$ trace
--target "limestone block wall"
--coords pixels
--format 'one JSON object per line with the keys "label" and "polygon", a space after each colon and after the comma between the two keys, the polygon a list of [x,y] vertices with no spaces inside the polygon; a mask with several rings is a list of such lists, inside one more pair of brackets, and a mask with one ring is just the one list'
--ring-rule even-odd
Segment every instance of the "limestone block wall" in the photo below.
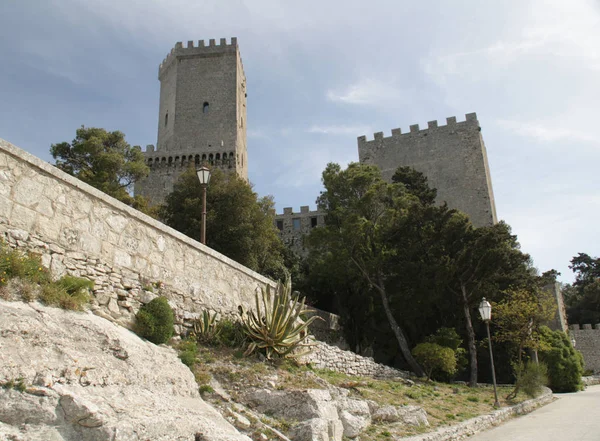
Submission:
{"label": "limestone block wall", "polygon": [[437,202],[447,202],[450,207],[467,213],[475,226],[488,226],[497,222],[496,212],[486,148],[481,135],[479,122],[475,113],[469,113],[464,122],[457,122],[455,117],[447,118],[447,125],[438,125],[438,121],[429,121],[427,129],[420,129],[419,125],[411,125],[409,133],[402,133],[399,128],[392,129],[391,136],[385,137],[382,131],[374,134],[374,140],[367,140],[365,135],[358,138],[359,162],[376,165],[380,168],[385,179],[390,180],[398,166],[410,166],[421,172],[428,178],[430,185],[438,190]]}
{"label": "limestone block wall", "polygon": [[581,352],[584,358],[584,369],[594,371],[594,373],[600,373],[600,323],[593,326],[590,324],[581,325],[570,325],[569,335],[575,339],[575,348]]}
{"label": "limestone block wall", "polygon": [[[90,278],[96,282],[94,308],[125,324],[129,323],[141,304],[151,299],[159,290],[170,299],[177,312],[179,327],[207,308],[226,314],[236,314],[238,305],[251,306],[255,289],[274,283],[270,280],[151,218],[127,206],[5,141],[0,139],[0,232],[12,246],[32,250],[41,255],[44,264],[58,277],[66,273]],[[147,289],[154,283],[154,294]]]}

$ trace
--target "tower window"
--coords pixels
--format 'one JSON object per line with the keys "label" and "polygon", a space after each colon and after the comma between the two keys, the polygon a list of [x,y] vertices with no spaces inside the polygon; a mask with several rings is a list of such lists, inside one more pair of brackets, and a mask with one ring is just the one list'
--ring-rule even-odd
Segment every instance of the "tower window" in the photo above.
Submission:
{"label": "tower window", "polygon": [[165,127],[167,126],[168,122],[168,111],[165,115],[165,118],[164,123]]}
{"label": "tower window", "polygon": [[203,113],[208,113],[209,109],[209,104],[208,102],[204,102],[203,107]]}
{"label": "tower window", "polygon": [[277,220],[276,223],[278,230],[282,231],[283,229],[283,220]]}
{"label": "tower window", "polygon": [[317,227],[317,217],[311,217],[311,228],[313,228]]}
{"label": "tower window", "polygon": [[295,231],[299,231],[301,228],[301,222],[300,218],[293,218],[293,228]]}

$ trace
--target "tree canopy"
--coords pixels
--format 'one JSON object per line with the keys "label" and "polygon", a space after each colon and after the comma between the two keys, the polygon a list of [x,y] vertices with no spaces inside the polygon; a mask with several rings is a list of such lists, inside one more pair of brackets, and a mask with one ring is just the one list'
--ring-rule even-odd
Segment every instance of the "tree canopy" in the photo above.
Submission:
{"label": "tree canopy", "polygon": [[107,194],[135,208],[148,212],[149,208],[146,200],[139,196],[133,198],[130,194],[136,181],[148,175],[149,169],[145,163],[143,154],[139,146],[131,146],[125,140],[125,135],[119,131],[108,132],[106,129],[81,126],[76,132],[76,137],[70,143],[66,142],[51,145],[50,152],[56,161],[55,166],[102,191]]}
{"label": "tree canopy", "polygon": [[[272,197],[258,197],[249,184],[234,174],[226,174],[218,169],[213,169],[207,195],[206,245],[249,268],[274,279],[283,279],[285,266],[284,253],[284,246],[278,236],[274,224],[275,209]],[[160,215],[165,223],[192,238],[200,240],[202,205],[202,188],[192,166],[179,177],[172,193],[168,195]]]}
{"label": "tree canopy", "polygon": [[592,257],[584,253],[580,253],[572,259],[570,267],[576,275],[575,282],[570,286],[565,287],[564,291],[565,301],[567,307],[568,321],[571,323],[600,323],[600,258],[596,257]]}

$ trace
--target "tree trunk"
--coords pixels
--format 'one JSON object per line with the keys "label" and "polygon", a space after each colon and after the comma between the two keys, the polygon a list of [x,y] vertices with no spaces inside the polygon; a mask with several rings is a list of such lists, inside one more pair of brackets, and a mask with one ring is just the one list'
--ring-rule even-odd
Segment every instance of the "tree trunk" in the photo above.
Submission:
{"label": "tree trunk", "polygon": [[405,359],[415,374],[420,377],[424,376],[425,373],[421,367],[412,356],[407,340],[401,328],[400,328],[392,314],[386,292],[381,280],[379,280],[380,286],[374,286],[379,291],[387,319],[392,330],[398,342],[399,347]]}
{"label": "tree trunk", "polygon": [[465,285],[461,283],[462,300],[465,319],[465,323],[468,339],[468,346],[470,358],[470,374],[469,387],[476,387],[477,383],[477,356],[475,334],[473,328],[467,294]]}

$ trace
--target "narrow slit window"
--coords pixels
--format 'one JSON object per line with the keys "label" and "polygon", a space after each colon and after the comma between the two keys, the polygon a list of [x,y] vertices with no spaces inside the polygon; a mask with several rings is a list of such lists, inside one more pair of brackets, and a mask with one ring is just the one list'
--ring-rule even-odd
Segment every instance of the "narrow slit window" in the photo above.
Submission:
{"label": "narrow slit window", "polygon": [[168,122],[168,111],[165,115],[165,118],[164,123],[165,127],[167,126]]}
{"label": "narrow slit window", "polygon": [[208,113],[209,109],[209,104],[208,102],[204,102],[203,107],[203,113]]}

